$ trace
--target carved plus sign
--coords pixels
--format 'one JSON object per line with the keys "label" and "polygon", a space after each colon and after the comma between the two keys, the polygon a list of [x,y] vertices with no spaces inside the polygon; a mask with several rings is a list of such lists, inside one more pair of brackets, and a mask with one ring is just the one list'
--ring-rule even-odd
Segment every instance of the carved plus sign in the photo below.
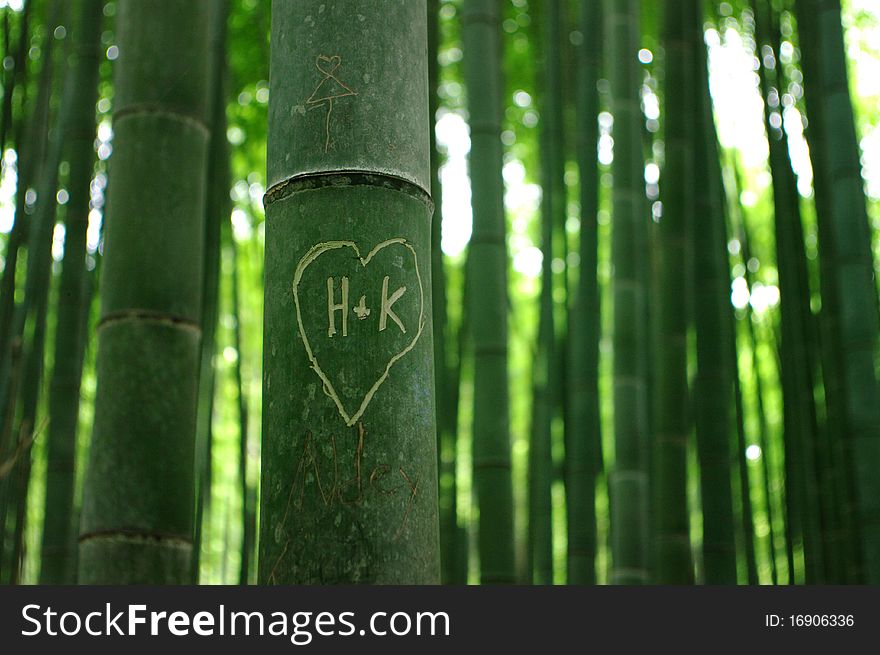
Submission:
{"label": "carved plus sign", "polygon": [[365,320],[369,315],[371,310],[366,307],[365,295],[362,295],[359,300],[359,304],[353,308],[354,313],[355,313],[359,320]]}

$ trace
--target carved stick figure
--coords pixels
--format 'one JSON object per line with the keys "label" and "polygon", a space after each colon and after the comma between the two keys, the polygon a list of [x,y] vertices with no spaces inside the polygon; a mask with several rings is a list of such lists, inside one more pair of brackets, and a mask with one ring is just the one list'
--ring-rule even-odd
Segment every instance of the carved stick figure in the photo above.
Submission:
{"label": "carved stick figure", "polygon": [[341,56],[337,55],[329,57],[325,55],[319,55],[316,59],[315,64],[316,68],[323,76],[306,102],[310,109],[327,105],[327,110],[325,122],[325,153],[329,151],[330,137],[330,120],[333,109],[333,101],[340,98],[357,95],[357,93],[338,79],[334,74],[341,64]]}

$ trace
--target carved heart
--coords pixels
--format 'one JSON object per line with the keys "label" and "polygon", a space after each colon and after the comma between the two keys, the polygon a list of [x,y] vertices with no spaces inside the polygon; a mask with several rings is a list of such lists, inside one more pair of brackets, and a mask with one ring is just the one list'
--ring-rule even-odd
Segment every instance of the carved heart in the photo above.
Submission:
{"label": "carved heart", "polygon": [[329,57],[322,55],[318,55],[316,62],[316,66],[320,72],[328,76],[332,75],[341,63],[341,56],[337,55]]}
{"label": "carved heart", "polygon": [[[360,419],[376,392],[387,378],[393,365],[413,348],[421,335],[424,325],[424,293],[415,250],[404,238],[393,238],[380,243],[369,252],[366,257],[362,257],[358,247],[353,241],[333,241],[316,244],[303,256],[297,266],[293,282],[293,292],[298,328],[312,368],[323,382],[326,392],[334,402],[347,426],[352,426]],[[360,264],[365,268],[379,251],[396,243],[408,249],[412,255],[419,287],[419,308],[418,329],[409,343],[389,359],[382,373],[365,394],[356,412],[352,416],[347,410],[328,376],[321,367],[315,356],[303,324],[298,287],[305,270],[322,255],[330,251],[346,248],[351,248],[355,253]]]}

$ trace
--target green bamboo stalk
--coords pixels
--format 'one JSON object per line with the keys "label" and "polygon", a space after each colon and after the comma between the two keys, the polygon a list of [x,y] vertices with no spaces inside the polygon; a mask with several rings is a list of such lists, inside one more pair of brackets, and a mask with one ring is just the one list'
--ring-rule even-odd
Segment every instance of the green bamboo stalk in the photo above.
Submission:
{"label": "green bamboo stalk", "polygon": [[581,2],[580,29],[585,38],[578,56],[577,99],[577,152],[580,175],[580,276],[569,320],[568,339],[570,358],[567,383],[569,414],[569,438],[566,449],[566,487],[568,538],[568,584],[595,584],[597,537],[595,502],[596,480],[601,471],[600,450],[601,439],[598,382],[600,325],[600,311],[598,274],[598,241],[599,173],[597,160],[599,99],[597,86],[601,71],[602,3],[598,0]]}
{"label": "green bamboo stalk", "polygon": [[614,228],[612,246],[614,314],[614,399],[615,463],[609,478],[609,493],[611,505],[611,582],[617,584],[635,584],[648,582],[648,480],[645,448],[647,441],[646,359],[644,329],[646,294],[640,269],[647,240],[647,219],[644,214],[643,161],[641,140],[640,75],[637,58],[639,27],[639,4],[634,0],[610,1],[605,7],[607,19],[606,59],[611,98],[611,112],[614,116],[613,211]]}
{"label": "green bamboo stalk", "polygon": [[[764,404],[764,395],[762,377],[760,373],[760,367],[759,356],[757,351],[758,343],[754,325],[754,315],[749,305],[749,312],[747,320],[750,347],[752,354],[752,367],[755,373],[755,393],[759,418],[759,447],[761,448],[762,470],[766,503],[767,518],[770,526],[769,545],[772,561],[771,571],[774,585],[778,583],[778,573],[776,569],[776,548],[774,538],[774,522],[773,517],[775,513],[773,506],[774,497],[771,490],[772,472],[776,472],[777,466],[771,460],[769,432]],[[787,548],[788,580],[792,581],[794,577],[793,557],[790,548]],[[782,518],[785,523],[785,514],[783,510]],[[749,284],[750,293],[754,286]]]}
{"label": "green bamboo stalk", "polygon": [[[758,444],[761,450],[761,459],[765,507],[769,529],[768,540],[768,545],[771,562],[771,582],[775,585],[779,583],[779,575],[777,563],[777,545],[775,533],[775,522],[776,510],[774,506],[774,496],[771,485],[778,467],[772,459],[770,447],[769,431],[764,404],[764,393],[759,358],[757,351],[758,343],[754,327],[754,316],[750,306],[746,319],[752,360],[751,365],[754,372],[755,392],[759,424],[759,440]],[[787,548],[788,580],[793,580],[793,561]],[[785,520],[784,512],[780,512],[784,524]],[[750,293],[752,288],[749,284]]]}
{"label": "green bamboo stalk", "polygon": [[770,155],[769,162],[773,181],[777,258],[781,296],[780,311],[782,382],[786,432],[786,459],[792,459],[798,470],[794,482],[800,486],[802,523],[807,582],[822,582],[824,578],[823,534],[820,515],[821,501],[816,473],[817,423],[813,392],[813,374],[808,322],[811,318],[801,220],[796,183],[789,158],[786,132],[773,124],[774,114],[773,97],[778,98],[781,77],[776,70],[774,44],[769,35],[775,33],[769,3],[763,0],[757,3],[756,36],[760,45],[767,49],[759,74],[765,101],[765,118]]}
{"label": "green bamboo stalk", "polygon": [[[459,393],[461,365],[469,322],[467,318],[467,292],[463,293],[462,313],[458,327],[450,324],[446,289],[447,285],[446,267],[441,246],[442,236],[442,217],[440,206],[442,191],[439,171],[441,162],[441,155],[436,144],[435,121],[440,104],[439,89],[439,51],[441,39],[438,0],[428,0],[429,77],[429,108],[432,124],[430,132],[431,170],[431,196],[435,199],[436,207],[432,223],[432,302],[435,362],[435,379],[440,497],[441,576],[444,584],[465,584],[467,577],[467,531],[458,523],[456,462],[458,443]],[[455,354],[451,357],[450,341],[456,345]],[[455,326],[455,338],[449,338]]]}
{"label": "green bamboo stalk", "polygon": [[427,0],[428,78],[428,101],[430,121],[429,138],[431,196],[435,201],[435,211],[432,217],[431,230],[432,306],[432,320],[434,339],[434,370],[438,471],[438,500],[440,516],[441,560],[441,581],[447,583],[450,562],[449,537],[445,530],[445,519],[449,511],[448,496],[445,488],[444,453],[445,438],[444,425],[446,418],[446,384],[447,368],[445,348],[446,313],[445,274],[442,247],[442,224],[440,175],[439,171],[441,163],[436,136],[437,113],[440,107],[439,84],[440,67],[439,62],[439,46],[441,38],[439,16],[439,0]]}
{"label": "green bamboo stalk", "polygon": [[[37,433],[37,415],[42,383],[52,257],[51,251],[57,204],[55,199],[65,130],[73,89],[68,85],[62,93],[61,104],[56,120],[56,129],[49,133],[47,154],[39,177],[36,206],[28,227],[28,256],[24,300],[16,308],[13,318],[13,339],[21,339],[24,353],[21,386],[20,410],[17,432],[19,443],[27,441],[32,443]],[[27,448],[22,453],[16,465],[10,499],[16,509],[12,531],[11,558],[8,563],[9,582],[17,585],[23,557],[27,502],[30,485],[31,449]],[[59,2],[53,2],[49,8],[49,36],[45,45],[43,66],[49,69],[45,76],[51,80],[54,76],[55,57],[54,30],[63,23],[65,6]],[[15,417],[16,399],[10,398],[9,410]]]}
{"label": "green bamboo stalk", "polygon": [[[37,102],[29,117],[19,120],[15,137],[17,184],[14,221],[6,246],[3,274],[0,280],[0,462],[7,462],[19,448],[14,435],[15,402],[21,380],[21,361],[22,343],[20,338],[13,339],[13,322],[15,310],[16,277],[19,251],[26,240],[27,223],[24,219],[25,191],[35,172],[36,163],[41,162],[44,154],[51,76],[50,68],[41,73]],[[28,26],[33,3],[29,2],[24,5],[20,24],[12,85],[21,87],[20,106],[24,115],[27,104],[27,53],[31,35]],[[5,568],[6,556],[6,520],[11,480],[8,475],[0,481],[0,579]],[[4,119],[13,122],[12,105],[4,115]],[[13,87],[5,97],[11,102]]]}
{"label": "green bamboo stalk", "polygon": [[770,574],[771,584],[775,585],[779,583],[779,575],[777,561],[777,541],[775,533],[775,520],[776,512],[772,490],[772,472],[775,468],[771,463],[771,458],[766,415],[764,408],[763,391],[763,385],[757,348],[757,342],[753,322],[753,315],[750,305],[743,321],[747,326],[748,345],[751,356],[751,368],[753,373],[755,388],[754,392],[758,425],[758,444],[761,454],[761,465],[762,491],[764,499],[764,508],[767,516],[768,530],[768,555],[770,566]]}
{"label": "green bamboo stalk", "polygon": [[758,585],[758,578],[753,506],[751,496],[751,486],[748,465],[746,454],[745,414],[738,359],[738,353],[736,339],[736,321],[735,317],[731,311],[731,356],[734,367],[733,375],[734,389],[735,419],[739,497],[740,522],[742,531],[742,547],[746,564],[748,585]]}
{"label": "green bamboo stalk", "polygon": [[90,309],[86,297],[86,236],[90,206],[90,185],[94,170],[95,108],[98,92],[98,76],[102,50],[100,42],[103,4],[101,0],[77,0],[73,7],[72,41],[68,84],[72,95],[64,136],[70,172],[67,185],[69,196],[65,219],[65,244],[56,317],[53,372],[50,384],[46,484],[41,554],[40,584],[69,584],[75,582],[76,564],[76,547],[73,521],[76,441],[79,412],[80,385],[86,341],[84,314]]}
{"label": "green bamboo stalk", "polygon": [[442,519],[441,537],[444,530],[450,535],[450,573],[448,579],[449,584],[460,585],[467,584],[469,544],[469,533],[466,527],[459,524],[457,511],[458,493],[458,484],[456,470],[460,400],[460,391],[464,365],[470,365],[465,359],[472,350],[469,343],[470,323],[467,299],[468,295],[468,284],[465,278],[463,292],[462,312],[457,326],[454,342],[456,346],[455,358],[451,365],[448,384],[449,420],[452,431],[448,446],[451,452],[451,458],[446,464],[450,472],[451,482],[449,493],[450,511]]}
{"label": "green bamboo stalk", "polygon": [[538,339],[532,374],[533,380],[533,392],[532,423],[528,465],[529,496],[528,501],[529,514],[528,527],[528,581],[538,584],[550,584],[552,580],[552,510],[551,487],[553,470],[551,444],[552,402],[551,386],[552,382],[551,359],[555,350],[553,325],[551,249],[552,237],[552,227],[547,215],[542,212],[542,247],[543,257]]}
{"label": "green bamboo stalk", "polygon": [[687,368],[688,286],[687,274],[692,256],[688,240],[693,221],[695,184],[693,163],[695,110],[695,44],[688,27],[694,23],[698,8],[697,0],[668,0],[665,4],[664,35],[666,88],[665,101],[665,145],[666,161],[663,183],[663,216],[658,229],[659,289],[662,296],[657,303],[655,370],[656,379],[654,400],[656,497],[655,502],[656,543],[655,547],[656,581],[662,584],[688,584],[693,582],[687,490],[687,445],[690,429],[690,413]]}
{"label": "green bamboo stalk", "polygon": [[469,164],[472,189],[473,229],[468,252],[469,299],[474,351],[474,396],[473,461],[475,493],[479,510],[479,533],[480,575],[482,583],[510,583],[514,582],[513,507],[510,458],[507,320],[507,254],[506,250],[502,143],[500,139],[502,106],[501,51],[501,31],[498,3],[493,0],[466,0],[462,13],[462,32],[471,144]]}
{"label": "green bamboo stalk", "polygon": [[695,215],[692,239],[694,273],[692,290],[696,335],[697,369],[694,387],[694,403],[703,521],[703,555],[706,584],[736,584],[737,567],[731,473],[731,443],[733,376],[730,358],[729,279],[723,212],[720,201],[723,194],[718,185],[721,177],[712,172],[718,165],[715,129],[708,83],[708,74],[701,11],[688,28],[695,43],[697,133],[693,163],[697,176],[706,182],[696,186]]}
{"label": "green bamboo stalk", "polygon": [[426,5],[424,0],[361,0],[335,4],[309,0],[276,0],[272,9],[265,287],[262,499],[259,580],[263,583],[439,583],[439,553],[430,266],[430,184]]}
{"label": "green bamboo stalk", "polygon": [[13,100],[16,88],[25,86],[27,66],[27,53],[30,34],[29,29],[29,24],[32,2],[26,2],[20,14],[18,21],[18,34],[14,49],[11,42],[11,29],[9,23],[10,9],[4,12],[3,26],[5,55],[4,62],[9,58],[11,65],[8,70],[4,69],[2,116],[0,123],[0,153],[5,153],[8,134],[14,123]]}
{"label": "green bamboo stalk", "polygon": [[[7,511],[9,507],[9,493],[12,489],[12,478],[10,474],[21,453],[23,444],[21,440],[13,440],[13,417],[11,412],[2,418],[0,437],[0,481],[0,580],[5,578],[11,556],[7,551]],[[21,342],[17,341],[12,344],[9,354],[9,372],[7,378],[8,392],[12,398],[17,397],[21,379]]]}
{"label": "green bamboo stalk", "polygon": [[[202,545],[205,540],[205,532],[210,529],[210,520],[213,450],[213,427],[210,422],[213,415],[216,384],[213,371],[206,372],[204,360],[200,358],[199,389],[198,395],[196,427],[195,458],[196,463],[194,484],[195,488],[194,525],[192,541],[190,573],[191,577],[190,584],[199,584]],[[204,345],[201,349],[202,358],[206,356]],[[209,422],[206,424],[202,423],[203,419]]]}
{"label": "green bamboo stalk", "polygon": [[12,54],[10,21],[9,19],[10,11],[4,11],[2,19],[2,29],[3,51],[2,56],[4,62],[11,60],[12,64],[9,70],[5,67],[0,74],[2,81],[3,102],[0,106],[0,153],[5,154],[5,144],[11,117],[12,96],[14,92],[15,60]]}
{"label": "green bamboo stalk", "polygon": [[439,0],[428,0],[428,58],[431,178],[431,194],[436,206],[431,227],[432,315],[434,341],[435,401],[436,405],[441,554],[441,576],[444,584],[451,584],[455,578],[458,528],[457,521],[455,453],[457,427],[457,412],[452,411],[453,384],[457,383],[447,356],[448,313],[447,308],[445,263],[442,248],[442,213],[440,208],[442,193],[440,175],[441,155],[437,147],[435,126],[440,105],[439,87],[440,69],[438,60],[441,38],[439,19]]}
{"label": "green bamboo stalk", "polygon": [[[853,469],[844,451],[843,398],[840,365],[843,356],[840,346],[839,312],[833,276],[833,249],[829,221],[818,217],[828,217],[831,212],[828,172],[825,164],[827,135],[824,130],[822,104],[817,96],[822,69],[818,47],[801,49],[801,65],[806,78],[805,93],[809,123],[806,134],[812,160],[814,199],[819,240],[819,281],[821,304],[819,315],[819,335],[825,415],[824,434],[830,452],[826,472],[830,478],[839,525],[838,543],[838,557],[842,558],[840,569],[843,579],[849,582],[859,582],[861,573],[861,546],[858,532]],[[808,12],[798,19],[798,37],[803,42],[815,42],[815,16]]]}
{"label": "green bamboo stalk", "polygon": [[[735,510],[738,518],[736,536],[745,566],[746,580],[749,585],[759,584],[757,565],[757,549],[749,467],[746,455],[747,441],[745,431],[745,417],[737,340],[737,323],[735,311],[731,303],[726,301],[727,326],[726,335],[728,339],[729,357],[733,390],[733,427],[735,435],[733,446],[735,454],[733,470],[736,474],[737,492],[735,496]],[[719,265],[727,285],[723,291],[719,289],[719,293],[728,293],[733,279],[726,246],[734,233],[732,212],[724,177],[721,152],[714,131],[708,146],[712,162],[710,172],[716,183],[716,190],[719,194],[717,206],[722,216],[721,230],[722,256]]]}
{"label": "green bamboo stalk", "polygon": [[85,583],[184,583],[190,580],[194,500],[194,448],[198,377],[207,155],[211,132],[203,120],[207,110],[210,61],[209,1],[167,1],[161,14],[148,0],[124,0],[117,8],[117,40],[120,52],[115,77],[114,156],[110,174],[104,266],[102,277],[102,316],[98,329],[97,391],[94,428],[84,491],[80,538],[79,581]]}
{"label": "green bamboo stalk", "polygon": [[[772,110],[769,102],[765,102],[765,113],[770,151],[770,167],[773,174],[778,256],[780,260],[780,287],[783,291],[781,320],[784,331],[781,350],[784,364],[791,368],[791,399],[797,459],[804,471],[800,475],[806,500],[803,505],[804,550],[806,582],[824,582],[829,571],[836,580],[834,547],[829,522],[834,520],[833,510],[837,504],[823,474],[829,463],[828,452],[823,452],[813,394],[816,364],[812,313],[810,309],[810,293],[797,186],[790,162],[787,134],[771,124]],[[762,72],[762,86],[766,99],[771,81],[780,89],[785,81],[774,59],[780,49],[778,32],[767,0],[757,23],[758,35],[764,43],[769,44],[771,57],[765,57]]]}
{"label": "green bamboo stalk", "polygon": [[878,317],[876,288],[874,283],[870,233],[860,170],[860,155],[848,85],[846,61],[839,1],[814,1],[810,4],[817,17],[819,47],[824,65],[822,78],[823,124],[829,146],[826,153],[831,202],[830,226],[834,275],[840,312],[841,369],[844,389],[844,446],[853,464],[865,581],[872,584],[880,583],[880,488],[876,474],[877,455],[880,438],[880,393],[874,364],[877,354]]}
{"label": "green bamboo stalk", "polygon": [[542,25],[543,70],[543,88],[540,96],[543,100],[542,123],[539,136],[542,192],[541,207],[541,238],[542,264],[538,335],[533,372],[533,403],[528,468],[528,576],[531,583],[546,585],[553,582],[552,486],[554,473],[552,454],[553,420],[559,397],[560,378],[559,374],[560,362],[556,341],[553,258],[560,243],[558,214],[564,211],[564,187],[561,192],[562,172],[560,79],[558,46],[561,30],[560,6],[558,0],[545,3],[536,19]]}
{"label": "green bamboo stalk", "polygon": [[[567,27],[566,14],[563,10],[564,0],[549,0],[536,15],[542,32],[543,57],[538,80],[543,80],[543,92],[538,95],[538,104],[541,111],[541,132],[542,196],[548,196],[544,207],[553,222],[553,257],[560,265],[553,273],[554,294],[555,358],[550,367],[552,376],[551,395],[553,417],[565,419],[567,413],[565,392],[567,359],[566,334],[569,293],[567,256],[569,252],[568,235],[566,230],[568,194],[565,178],[565,168],[567,157],[567,145],[565,140],[566,96]],[[559,424],[554,420],[552,442],[556,448]],[[554,480],[558,477],[555,472],[557,468],[554,462]]]}
{"label": "green bamboo stalk", "polygon": [[[825,406],[825,433],[831,454],[828,472],[839,512],[839,555],[842,559],[841,570],[844,580],[851,583],[862,581],[861,547],[856,502],[855,476],[845,443],[844,406],[845,401],[840,363],[843,359],[840,330],[840,310],[837,298],[834,263],[834,248],[829,217],[832,211],[829,174],[826,162],[828,147],[825,127],[823,102],[820,94],[823,64],[819,47],[801,48],[801,64],[805,78],[805,98],[810,122],[806,131],[813,171],[814,205],[816,210],[819,245],[820,290],[822,303],[819,315],[819,333]],[[798,7],[798,36],[802,43],[817,43],[816,15]]]}
{"label": "green bamboo stalk", "polygon": [[[824,565],[823,581],[839,583],[843,580],[846,559],[841,511],[843,497],[839,493],[835,470],[835,443],[840,439],[834,439],[827,425],[820,425],[819,408],[815,396],[816,388],[822,384],[823,374],[821,363],[822,352],[819,323],[811,309],[811,279],[815,277],[805,253],[803,227],[800,211],[800,198],[789,152],[787,134],[782,130],[779,163],[784,164],[782,180],[786,184],[790,205],[795,208],[794,221],[790,222],[794,272],[799,290],[800,320],[802,326],[805,355],[803,364],[807,378],[804,382],[807,424],[808,447],[805,452],[808,458],[812,459],[809,478],[811,497],[815,499],[818,517],[813,523],[819,525],[820,534],[813,538],[820,541]],[[771,10],[769,40],[773,53],[781,53],[781,36],[776,14]],[[781,89],[787,82],[782,66],[776,65],[776,88]]]}
{"label": "green bamboo stalk", "polygon": [[[783,411],[783,423],[778,442],[783,454],[781,470],[784,510],[783,514],[785,535],[786,555],[788,562],[788,584],[794,585],[805,581],[804,540],[802,518],[804,514],[803,506],[805,494],[800,474],[801,468],[797,461],[797,449],[787,441],[787,437],[796,433],[791,426],[785,422],[786,416]],[[778,386],[781,392],[782,387],[789,384],[785,379],[792,369],[783,366],[779,345],[781,338],[778,327],[774,322],[777,317],[769,316],[763,330],[766,334],[761,339],[770,344],[774,357]]]}
{"label": "green bamboo stalk", "polygon": [[228,4],[226,0],[213,2],[211,9],[211,105],[206,118],[210,121],[212,135],[208,156],[208,177],[206,182],[204,256],[201,320],[202,332],[196,438],[196,511],[192,553],[193,559],[192,570],[194,581],[198,580],[203,527],[211,521],[204,516],[210,510],[212,479],[213,423],[216,373],[214,363],[217,347],[215,335],[219,312],[219,295],[221,228],[230,213],[230,179],[226,116],[226,25],[228,17]]}
{"label": "green bamboo stalk", "polygon": [[[45,141],[46,115],[49,100],[48,91],[38,97],[44,101],[38,104],[27,120],[20,119],[15,141],[17,184],[14,222],[6,244],[3,273],[0,279],[0,425],[7,423],[11,426],[13,422],[1,420],[3,416],[8,416],[7,403],[10,396],[4,388],[4,380],[8,382],[10,373],[12,325],[15,307],[16,277],[19,251],[26,238],[26,222],[24,218],[24,202],[26,186],[33,178],[33,163],[41,158]],[[29,19],[33,2],[27,2],[24,7],[20,21],[18,40],[7,90],[4,94],[2,133],[0,140],[0,157],[4,156],[8,130],[14,123],[12,100],[15,88],[22,87],[20,106],[24,114],[27,91],[27,51],[30,38]],[[0,507],[0,545],[3,540],[4,510]],[[0,457],[5,450],[7,438],[5,434],[0,434]],[[24,135],[28,138],[29,145],[25,146]],[[40,78],[48,78],[48,72]]]}
{"label": "green bamboo stalk", "polygon": [[[768,525],[768,556],[770,565],[771,583],[777,585],[779,578],[776,557],[777,549],[774,525],[776,512],[773,506],[774,499],[771,490],[771,470],[769,444],[767,419],[764,407],[764,395],[763,384],[757,349],[757,339],[754,326],[754,316],[750,303],[745,307],[746,315],[737,324],[745,325],[745,335],[750,358],[754,391],[755,412],[758,425],[757,441],[761,454],[761,482],[764,504]],[[732,176],[732,190],[727,196],[730,213],[730,233],[734,235],[740,246],[740,256],[743,266],[743,274],[750,294],[752,290],[752,274],[747,264],[751,258],[750,244],[747,232],[745,209],[739,200],[742,188],[738,162],[735,155],[728,162],[727,170]],[[739,384],[740,376],[738,371],[735,381]],[[743,332],[735,326],[735,334]],[[738,393],[742,395],[742,389]]]}
{"label": "green bamboo stalk", "polygon": [[232,255],[231,260],[231,288],[232,314],[234,322],[233,333],[233,345],[237,355],[233,367],[234,380],[236,392],[239,432],[239,456],[238,469],[242,512],[241,516],[242,526],[242,538],[239,568],[239,585],[247,585],[251,578],[251,564],[253,557],[256,524],[255,507],[256,503],[255,490],[249,481],[248,470],[249,447],[248,410],[248,397],[244,389],[241,363],[242,355],[241,307],[239,287],[239,256],[237,244],[229,222],[227,231]]}
{"label": "green bamboo stalk", "polygon": [[[542,183],[542,199],[546,195],[546,202],[543,206],[553,223],[553,260],[561,264],[553,273],[554,343],[554,356],[549,369],[551,377],[550,393],[552,417],[551,450],[556,451],[561,436],[563,446],[567,443],[570,431],[567,402],[567,327],[569,303],[569,278],[568,255],[570,251],[566,224],[568,216],[568,190],[565,181],[565,169],[567,158],[567,146],[565,138],[566,110],[566,94],[568,29],[563,0],[549,0],[537,16],[542,31],[544,55],[540,75],[543,79],[544,92],[538,96],[541,113]],[[562,463],[553,459],[551,484],[561,478]]]}
{"label": "green bamboo stalk", "polygon": [[[427,12],[428,59],[428,101],[430,121],[429,138],[431,196],[437,201],[431,225],[432,317],[434,334],[435,388],[435,405],[437,409],[437,444],[438,466],[438,496],[443,516],[443,483],[442,478],[443,452],[443,428],[442,421],[446,400],[446,379],[447,371],[445,349],[446,308],[445,277],[442,247],[442,214],[440,210],[441,187],[439,170],[441,164],[436,135],[437,114],[440,106],[439,85],[440,66],[439,61],[440,28],[439,21],[439,0],[426,0]],[[445,579],[446,553],[441,519],[441,561],[442,575]]]}
{"label": "green bamboo stalk", "polygon": [[[750,346],[752,353],[752,367],[755,372],[755,390],[757,410],[760,423],[759,435],[762,458],[763,475],[765,480],[765,495],[767,502],[768,520],[771,526],[771,538],[773,524],[770,514],[774,499],[779,501],[779,514],[782,525],[783,544],[785,549],[788,584],[795,584],[794,538],[797,533],[799,539],[799,520],[796,512],[792,509],[795,503],[796,489],[785,485],[785,473],[788,463],[783,456],[783,465],[778,464],[775,459],[775,452],[777,444],[784,447],[784,437],[778,434],[771,437],[764,404],[765,394],[758,349],[762,338],[755,328],[760,319],[754,312],[750,304],[747,309],[749,318],[747,324]],[[755,286],[754,274],[747,264],[752,258],[749,222],[741,205],[739,207],[741,215],[739,239],[741,245],[742,259],[745,264],[745,278],[750,295]],[[737,190],[742,188],[739,165],[735,161],[734,168]],[[779,490],[777,494],[771,494],[771,481],[775,481]],[[781,381],[777,357],[776,368]],[[775,553],[775,548],[771,545],[771,551]]]}
{"label": "green bamboo stalk", "polygon": [[[15,415],[15,398],[8,393],[10,355],[13,347],[22,347],[24,324],[27,313],[22,307],[15,304],[16,280],[19,250],[28,246],[30,220],[26,216],[26,192],[30,186],[41,182],[42,169],[47,155],[50,102],[52,95],[53,67],[46,64],[50,59],[54,39],[52,35],[55,25],[54,16],[46,19],[50,23],[49,36],[43,45],[41,69],[37,84],[37,95],[30,113],[20,124],[15,145],[17,156],[17,182],[14,221],[8,244],[2,280],[0,284],[0,416]],[[24,113],[27,103],[23,97],[21,104]],[[27,91],[27,85],[22,82],[22,90]],[[4,512],[0,510],[0,526]],[[29,44],[29,34],[23,40]],[[28,71],[24,65],[22,75]]]}
{"label": "green bamboo stalk", "polygon": [[840,451],[841,463],[836,467],[837,485],[844,500],[842,520],[849,545],[845,554],[847,580],[876,583],[880,578],[880,514],[876,477],[872,473],[880,430],[880,393],[872,361],[877,352],[877,301],[867,215],[860,171],[859,150],[849,92],[839,2],[799,0],[796,5],[801,40],[815,43],[816,53],[804,53],[803,62],[811,127],[808,133],[813,164],[820,243],[825,358],[830,374],[825,376],[829,418],[837,418],[837,437],[833,446]]}

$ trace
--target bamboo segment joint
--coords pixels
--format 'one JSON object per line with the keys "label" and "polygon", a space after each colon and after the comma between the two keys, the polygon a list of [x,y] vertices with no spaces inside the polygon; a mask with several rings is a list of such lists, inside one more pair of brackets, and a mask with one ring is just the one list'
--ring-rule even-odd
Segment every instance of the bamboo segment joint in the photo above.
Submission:
{"label": "bamboo segment joint", "polygon": [[201,334],[201,326],[195,322],[177,315],[154,312],[146,310],[129,310],[110,313],[101,318],[97,327],[99,331],[111,325],[128,322],[138,322],[159,324]]}
{"label": "bamboo segment joint", "polygon": [[188,114],[172,111],[158,106],[145,104],[136,104],[119,109],[114,116],[114,122],[118,124],[121,120],[147,116],[159,118],[184,124],[195,129],[203,134],[206,138],[210,136],[210,129],[203,120],[194,116]]}
{"label": "bamboo segment joint", "polygon": [[336,188],[350,186],[373,186],[401,192],[422,202],[433,211],[434,205],[429,193],[421,187],[408,180],[390,174],[374,171],[339,170],[293,176],[270,187],[264,196],[263,203],[266,208],[274,202],[281,200],[301,191],[315,190],[330,187]]}

